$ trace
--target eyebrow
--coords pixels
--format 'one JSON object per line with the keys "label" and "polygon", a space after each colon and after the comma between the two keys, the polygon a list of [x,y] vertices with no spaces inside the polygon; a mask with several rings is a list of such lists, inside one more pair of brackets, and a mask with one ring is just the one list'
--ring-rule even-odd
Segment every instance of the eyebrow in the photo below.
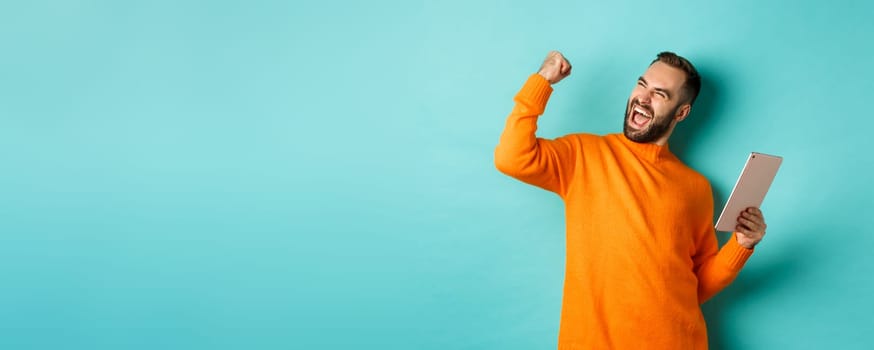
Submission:
{"label": "eyebrow", "polygon": [[[665,89],[656,87],[653,89],[655,90],[662,93],[666,95],[667,99],[671,99],[671,95],[669,91]],[[643,82],[645,86],[646,85],[649,85],[647,81],[642,77],[642,76],[638,78],[638,80]]]}

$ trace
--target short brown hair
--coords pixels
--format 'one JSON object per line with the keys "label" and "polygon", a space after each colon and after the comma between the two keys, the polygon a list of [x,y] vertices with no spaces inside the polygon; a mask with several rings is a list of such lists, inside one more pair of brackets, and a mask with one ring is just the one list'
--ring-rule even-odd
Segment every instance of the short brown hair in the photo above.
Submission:
{"label": "short brown hair", "polygon": [[686,79],[682,87],[683,94],[689,100],[689,104],[693,105],[699,93],[701,85],[701,79],[695,67],[686,59],[670,51],[665,51],[658,54],[656,59],[652,61],[651,65],[657,62],[662,62],[676,68],[680,69],[686,73]]}

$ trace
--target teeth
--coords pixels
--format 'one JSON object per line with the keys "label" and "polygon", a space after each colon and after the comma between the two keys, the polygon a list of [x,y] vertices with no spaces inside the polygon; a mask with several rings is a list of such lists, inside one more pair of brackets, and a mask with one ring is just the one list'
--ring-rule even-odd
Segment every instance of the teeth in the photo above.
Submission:
{"label": "teeth", "polygon": [[643,115],[648,118],[651,118],[651,115],[641,108],[639,107],[635,107],[634,110],[639,113]]}

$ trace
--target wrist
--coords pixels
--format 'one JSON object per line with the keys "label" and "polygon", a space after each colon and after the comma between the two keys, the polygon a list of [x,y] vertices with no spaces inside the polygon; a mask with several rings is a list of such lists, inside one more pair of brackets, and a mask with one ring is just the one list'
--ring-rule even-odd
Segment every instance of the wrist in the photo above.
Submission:
{"label": "wrist", "polygon": [[537,73],[538,74],[548,81],[547,82],[551,85],[555,83],[551,76],[550,75],[545,73],[542,70]]}
{"label": "wrist", "polygon": [[739,233],[736,233],[734,239],[735,237],[736,242],[742,247],[746,249],[753,250],[756,245],[760,242],[760,240],[756,241],[751,240],[744,237]]}

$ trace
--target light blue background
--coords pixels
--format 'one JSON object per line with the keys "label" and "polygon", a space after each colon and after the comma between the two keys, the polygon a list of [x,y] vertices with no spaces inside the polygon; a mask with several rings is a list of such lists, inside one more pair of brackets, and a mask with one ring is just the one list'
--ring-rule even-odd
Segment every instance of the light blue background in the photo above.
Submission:
{"label": "light blue background", "polygon": [[540,136],[554,137],[573,132],[618,133],[628,93],[655,53],[669,48],[691,59],[703,74],[705,87],[689,121],[682,123],[671,148],[712,181],[720,208],[750,151],[779,154],[786,159],[763,207],[770,230],[736,282],[705,306],[713,349],[858,349],[870,347],[874,310],[874,232],[871,228],[872,124],[874,5],[864,1],[798,2],[725,1],[544,2],[452,1],[289,2],[277,1],[8,1],[0,5],[0,282],[0,349],[547,349],[556,347],[564,260],[563,211],[559,197],[501,175],[494,167],[492,155],[514,95],[549,50],[559,49],[574,63],[573,75],[558,85],[540,125]]}

